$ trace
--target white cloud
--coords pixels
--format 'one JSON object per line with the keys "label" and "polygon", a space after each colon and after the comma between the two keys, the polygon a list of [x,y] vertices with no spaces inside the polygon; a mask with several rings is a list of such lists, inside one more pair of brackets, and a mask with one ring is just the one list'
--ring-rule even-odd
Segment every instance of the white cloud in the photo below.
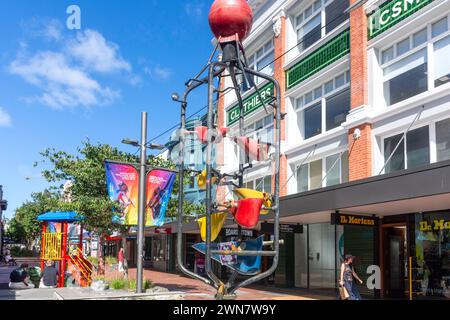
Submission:
{"label": "white cloud", "polygon": [[[121,57],[119,46],[106,40],[99,32],[92,30],[87,30],[78,33],[76,39],[67,41],[61,41],[59,51],[38,51],[29,55],[27,44],[21,45],[16,59],[10,63],[9,68],[10,73],[20,76],[27,82],[41,89],[42,93],[38,96],[22,98],[24,101],[33,102],[37,101],[52,108],[59,109],[81,106],[87,107],[111,103],[120,96],[119,92],[101,84],[95,77],[94,73],[131,72],[131,65]],[[58,38],[56,22],[53,27],[47,30],[48,37]],[[140,79],[132,76],[130,84],[137,85]]]}
{"label": "white cloud", "polygon": [[55,40],[56,41],[60,40],[62,36],[61,31],[62,26],[60,22],[58,20],[54,19],[48,23],[44,29],[43,34],[43,35],[49,39]]}
{"label": "white cloud", "polygon": [[184,7],[186,14],[196,19],[201,17],[203,13],[204,5],[204,3],[196,1],[197,2],[190,2],[186,3]]}
{"label": "white cloud", "polygon": [[145,74],[157,79],[162,80],[167,80],[171,77],[172,73],[172,69],[162,67],[158,65],[156,66],[151,68],[147,66],[144,67],[143,71]]}
{"label": "white cloud", "polygon": [[154,74],[155,72],[156,76],[164,80],[165,80],[169,79],[172,74],[172,72],[170,69],[161,67],[160,66],[156,66],[154,69]]}
{"label": "white cloud", "polygon": [[0,106],[0,127],[7,127],[11,126],[11,118],[9,114],[2,108]]}
{"label": "white cloud", "polygon": [[80,61],[85,68],[91,68],[96,71],[105,73],[121,71],[131,71],[131,65],[120,56],[119,52],[120,48],[117,44],[108,41],[98,32],[94,30],[86,30],[86,31],[78,33],[76,40],[70,41],[70,42],[67,48],[67,53]]}
{"label": "white cloud", "polygon": [[33,37],[37,37],[42,38],[48,41],[60,41],[63,37],[62,31],[64,30],[62,24],[59,20],[55,19],[40,18],[36,17],[27,22],[23,21],[21,23],[22,28],[25,33]]}
{"label": "white cloud", "polygon": [[30,57],[21,55],[11,63],[9,69],[11,73],[21,76],[26,81],[42,89],[43,91],[42,95],[34,99],[53,108],[60,109],[67,107],[75,107],[79,105],[88,107],[93,105],[104,104],[111,102],[119,95],[108,87],[102,86],[86,72],[75,65],[71,65],[65,55],[61,53],[47,51],[45,52],[40,52]]}

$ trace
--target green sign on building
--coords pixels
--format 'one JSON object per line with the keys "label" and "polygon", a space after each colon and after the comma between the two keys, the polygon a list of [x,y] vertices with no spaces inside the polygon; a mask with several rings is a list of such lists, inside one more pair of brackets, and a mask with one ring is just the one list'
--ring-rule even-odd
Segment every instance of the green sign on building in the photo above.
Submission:
{"label": "green sign on building", "polygon": [[389,1],[380,6],[376,11],[369,15],[368,20],[369,19],[368,23],[369,27],[368,35],[369,39],[373,38],[387,30],[396,24],[424,7],[435,0],[392,0],[394,1]]}
{"label": "green sign on building", "polygon": [[325,44],[308,55],[288,70],[286,72],[286,87],[289,89],[297,85],[342,57],[346,55],[350,52],[350,43],[349,30],[346,30],[329,41]]}
{"label": "green sign on building", "polygon": [[[270,82],[263,87],[259,89],[260,94],[263,101],[262,102],[257,92],[254,93],[243,100],[244,116],[249,114],[263,106],[263,102],[267,104],[273,98],[274,94],[274,85]],[[236,104],[227,111],[227,127],[238,121],[240,116],[239,104]]]}

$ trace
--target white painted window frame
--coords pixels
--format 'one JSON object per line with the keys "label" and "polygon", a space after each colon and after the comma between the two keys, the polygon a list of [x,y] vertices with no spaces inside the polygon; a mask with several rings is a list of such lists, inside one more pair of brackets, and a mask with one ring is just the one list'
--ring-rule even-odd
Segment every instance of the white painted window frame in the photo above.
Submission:
{"label": "white painted window frame", "polygon": [[[302,121],[302,127],[299,127],[301,136],[303,141],[306,141],[312,138],[319,137],[325,133],[334,129],[326,130],[326,99],[349,88],[350,88],[350,77],[349,70],[345,70],[337,75],[324,81],[318,86],[299,97],[294,99],[294,108],[298,118],[300,119],[304,119],[304,111],[310,107],[320,102],[321,104],[321,133],[309,138],[305,138],[305,128],[304,121]],[[322,92],[321,98],[314,99],[310,102],[304,105],[305,98],[307,94],[312,93],[314,96],[314,91],[320,87]],[[344,85],[336,88],[336,79],[344,74]],[[325,84],[333,80],[333,90],[325,94]],[[303,100],[302,107],[297,108],[299,98]]]}

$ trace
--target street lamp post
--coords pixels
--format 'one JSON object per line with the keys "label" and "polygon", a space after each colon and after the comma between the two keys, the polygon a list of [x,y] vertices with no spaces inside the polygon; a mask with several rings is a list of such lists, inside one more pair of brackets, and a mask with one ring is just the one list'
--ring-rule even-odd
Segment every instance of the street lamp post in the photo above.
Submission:
{"label": "street lamp post", "polygon": [[136,293],[143,293],[143,275],[144,243],[145,221],[145,215],[146,185],[145,181],[146,177],[147,137],[147,113],[142,111],[141,118],[141,144],[139,179],[139,188],[138,221],[138,232],[137,236],[138,248],[137,275],[137,280]]}
{"label": "street lamp post", "polygon": [[3,187],[4,186],[0,185],[0,255],[3,255],[3,236],[4,238],[3,231],[3,210],[6,210],[7,208],[7,201],[5,200],[3,200]]}
{"label": "street lamp post", "polygon": [[164,146],[156,144],[147,143],[147,113],[142,111],[141,118],[141,142],[129,139],[123,139],[122,143],[140,148],[140,159],[138,171],[139,171],[139,184],[138,207],[138,216],[137,249],[138,253],[137,268],[136,293],[143,293],[143,271],[144,249],[145,218],[146,200],[146,185],[147,167],[146,163],[147,155],[147,148],[160,150],[164,149]]}

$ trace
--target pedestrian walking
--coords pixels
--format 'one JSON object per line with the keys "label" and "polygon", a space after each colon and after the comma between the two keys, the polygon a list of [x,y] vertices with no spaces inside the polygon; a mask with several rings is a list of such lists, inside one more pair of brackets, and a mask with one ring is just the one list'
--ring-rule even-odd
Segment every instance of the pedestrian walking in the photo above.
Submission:
{"label": "pedestrian walking", "polygon": [[123,272],[125,271],[124,268],[124,255],[123,248],[120,248],[119,252],[118,253],[118,270],[119,272]]}
{"label": "pedestrian walking", "polygon": [[340,280],[339,285],[347,291],[349,300],[362,300],[356,282],[357,280],[361,285],[363,282],[359,277],[354,270],[353,265],[354,256],[350,254],[346,254],[344,260],[344,261],[341,265],[340,276]]}
{"label": "pedestrian walking", "polygon": [[43,271],[42,276],[41,285],[40,283],[40,288],[57,288],[58,272],[54,265],[53,261],[49,260],[47,261],[46,262],[46,266]]}

